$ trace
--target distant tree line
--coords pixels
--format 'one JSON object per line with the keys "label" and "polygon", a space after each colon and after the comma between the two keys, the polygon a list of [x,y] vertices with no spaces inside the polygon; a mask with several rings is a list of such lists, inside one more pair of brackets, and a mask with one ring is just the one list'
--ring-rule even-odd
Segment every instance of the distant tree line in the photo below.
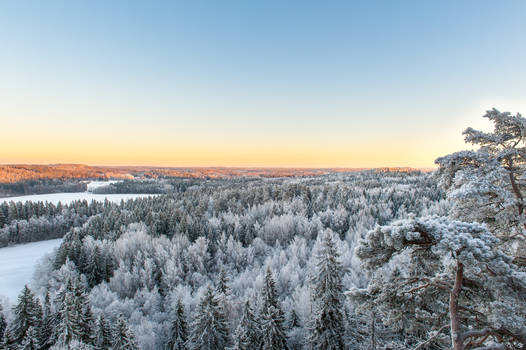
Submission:
{"label": "distant tree line", "polygon": [[75,201],[67,205],[63,205],[59,202],[57,205],[47,202],[4,202],[0,203],[0,247],[15,244],[25,243],[57,238],[61,238],[74,227],[81,226],[91,217],[102,212],[105,206],[109,206],[110,202],[99,202],[93,201],[90,203],[84,200],[82,201]]}
{"label": "distant tree line", "polygon": [[3,197],[28,195],[37,194],[57,193],[68,192],[82,192],[86,191],[87,187],[86,183],[76,180],[50,179],[40,179],[38,180],[23,180],[9,183],[4,183],[0,182],[0,198]]}

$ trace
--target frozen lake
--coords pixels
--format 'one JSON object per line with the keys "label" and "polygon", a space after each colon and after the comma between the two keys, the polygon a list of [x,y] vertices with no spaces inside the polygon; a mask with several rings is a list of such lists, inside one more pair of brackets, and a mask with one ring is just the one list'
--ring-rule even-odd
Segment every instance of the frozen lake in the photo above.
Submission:
{"label": "frozen lake", "polygon": [[156,196],[158,195],[146,194],[94,194],[90,192],[74,192],[72,193],[59,193],[35,195],[28,195],[24,196],[0,198],[0,202],[20,201],[22,202],[31,201],[36,202],[40,201],[45,202],[50,202],[54,204],[60,202],[63,204],[68,204],[76,200],[86,200],[90,203],[92,200],[99,201],[103,201],[107,199],[112,202],[118,203],[122,200],[127,201],[125,200],[132,199],[152,196]]}
{"label": "frozen lake", "polygon": [[11,303],[15,303],[18,295],[21,291],[25,284],[28,284],[32,278],[36,264],[43,256],[51,252],[60,245],[62,239],[49,240],[18,245],[11,247],[0,248],[0,296],[6,296]]}

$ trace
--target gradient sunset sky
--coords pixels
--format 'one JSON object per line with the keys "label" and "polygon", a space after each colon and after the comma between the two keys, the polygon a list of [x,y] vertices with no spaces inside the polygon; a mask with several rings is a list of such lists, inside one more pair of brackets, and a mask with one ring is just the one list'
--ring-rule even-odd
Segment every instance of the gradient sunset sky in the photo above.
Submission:
{"label": "gradient sunset sky", "polygon": [[75,163],[117,165],[206,166],[371,167],[392,166],[432,167],[435,157],[465,148],[461,132],[468,126],[487,128],[480,115],[492,107],[512,112],[526,112],[526,1],[242,1],[0,1],[0,163]]}

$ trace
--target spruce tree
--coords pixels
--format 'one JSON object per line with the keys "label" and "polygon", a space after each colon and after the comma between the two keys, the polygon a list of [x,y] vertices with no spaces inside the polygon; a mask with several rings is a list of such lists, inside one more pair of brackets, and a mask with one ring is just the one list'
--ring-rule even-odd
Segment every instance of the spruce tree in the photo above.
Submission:
{"label": "spruce tree", "polygon": [[7,328],[7,322],[4,314],[3,311],[2,305],[0,303],[0,344],[1,344],[5,333]]}
{"label": "spruce tree", "polygon": [[213,289],[209,287],[199,304],[195,314],[188,343],[188,348],[192,350],[217,350],[224,349],[228,344],[229,337],[227,323],[225,317],[223,308],[219,306]]}
{"label": "spruce tree", "polygon": [[344,307],[343,301],[344,295],[344,289],[342,281],[345,270],[339,261],[339,255],[331,232],[327,231],[324,235],[320,250],[317,256],[316,272],[313,278],[313,296],[314,310],[313,314],[314,318],[311,330],[310,340],[313,345],[314,349],[325,350],[340,350],[344,349],[344,343],[345,325],[342,311]]}
{"label": "spruce tree", "polygon": [[289,330],[300,327],[299,319],[296,312],[294,308],[293,308],[290,314],[288,325]]}
{"label": "spruce tree", "polygon": [[38,333],[40,349],[45,350],[49,348],[52,344],[53,328],[53,316],[51,308],[50,297],[48,292],[46,294],[43,306],[42,318]]}
{"label": "spruce tree", "polygon": [[0,210],[0,228],[4,228],[2,227],[6,224],[7,220],[7,219],[4,214],[2,210]]}
{"label": "spruce tree", "polygon": [[186,344],[188,337],[187,325],[185,316],[184,307],[180,299],[177,301],[175,317],[172,321],[171,330],[171,334],[170,339],[168,345],[168,350],[186,350]]}
{"label": "spruce tree", "polygon": [[93,318],[87,295],[83,286],[79,280],[77,280],[73,287],[74,298],[76,313],[79,317],[79,339],[86,344],[93,344],[92,330],[94,325]]}
{"label": "spruce tree", "polygon": [[18,298],[18,302],[14,309],[14,313],[15,317],[11,325],[9,332],[11,343],[20,344],[26,337],[29,328],[38,329],[41,317],[41,307],[39,301],[35,297],[30,289],[26,285]]}
{"label": "spruce tree", "polygon": [[248,300],[245,303],[241,320],[235,332],[234,337],[234,345],[229,349],[234,350],[242,350],[259,349],[261,344],[261,331],[260,326],[256,319],[252,309]]}
{"label": "spruce tree", "polygon": [[112,343],[113,347],[112,350],[137,350],[139,349],[137,344],[133,332],[129,328],[125,320],[123,315],[121,314],[118,319],[115,326],[112,337],[113,339]]}
{"label": "spruce tree", "polygon": [[229,280],[225,271],[221,268],[215,290],[215,292],[219,305],[224,311],[225,318],[228,322],[231,318],[232,309],[231,304],[231,290],[229,286]]}
{"label": "spruce tree", "polygon": [[224,269],[221,269],[219,275],[217,284],[216,289],[216,293],[218,294],[222,294],[226,296],[230,296],[231,292],[229,286],[228,287],[229,280]]}
{"label": "spruce tree", "polygon": [[38,336],[38,332],[36,328],[32,326],[30,326],[21,342],[20,342],[16,348],[18,350],[36,350],[40,349]]}
{"label": "spruce tree", "polygon": [[275,283],[270,268],[268,268],[266,273],[265,282],[262,293],[262,308],[261,312],[262,332],[262,350],[288,350],[287,339],[284,328],[284,314],[281,308],[278,298]]}
{"label": "spruce tree", "polygon": [[[81,316],[78,312],[74,293],[71,289],[66,292],[59,313],[60,322],[57,331],[58,337],[57,344],[64,346],[68,346],[72,340],[81,340],[81,328],[80,324],[81,320]],[[72,285],[68,283],[68,288],[71,288]]]}
{"label": "spruce tree", "polygon": [[111,330],[103,315],[100,315],[97,320],[95,329],[94,344],[97,350],[103,350],[111,348],[111,343],[112,337]]}

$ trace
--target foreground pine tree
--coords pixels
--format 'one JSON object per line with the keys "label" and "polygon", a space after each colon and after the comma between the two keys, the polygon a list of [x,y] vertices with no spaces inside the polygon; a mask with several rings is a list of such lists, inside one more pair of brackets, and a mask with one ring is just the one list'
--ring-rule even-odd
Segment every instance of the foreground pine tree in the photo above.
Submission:
{"label": "foreground pine tree", "polygon": [[223,309],[218,303],[213,289],[210,286],[198,306],[191,329],[191,332],[188,343],[188,348],[192,350],[223,350],[228,344],[229,337],[228,328]]}
{"label": "foreground pine tree", "polygon": [[[371,272],[371,279],[367,289],[353,289],[348,294],[351,300],[380,309],[383,323],[395,327],[403,318],[412,332],[427,333],[427,339],[412,346],[415,350],[435,347],[459,350],[489,350],[526,349],[526,274],[512,263],[513,258],[497,248],[500,242],[485,225],[455,221],[445,217],[427,216],[396,221],[386,226],[378,226],[367,234],[357,247],[357,255],[363,262],[363,266]],[[405,273],[393,272],[391,262],[399,262],[400,256],[407,259],[399,268]],[[434,315],[445,315],[441,319]]]}
{"label": "foreground pine tree", "polygon": [[176,307],[176,312],[175,317],[172,322],[171,329],[171,334],[170,339],[168,345],[168,350],[186,350],[186,343],[188,339],[188,335],[187,326],[185,315],[184,308],[180,299],[178,299]]}
{"label": "foreground pine tree", "polygon": [[340,350],[344,349],[344,341],[345,327],[343,311],[344,307],[343,303],[344,289],[342,282],[344,273],[344,269],[339,260],[339,255],[334,241],[332,232],[328,231],[323,236],[320,250],[317,256],[317,261],[316,272],[313,278],[313,287],[312,292],[314,305],[314,309],[313,313],[314,319],[311,331],[310,340],[314,348],[320,350]]}
{"label": "foreground pine tree", "polygon": [[270,268],[268,268],[266,273],[265,282],[262,293],[262,308],[261,312],[262,334],[262,341],[261,350],[286,350],[288,349],[286,336],[284,326],[284,314],[280,305],[274,280]]}
{"label": "foreground pine tree", "polygon": [[[32,328],[32,332],[39,328],[41,316],[41,307],[39,302],[33,294],[31,290],[26,285],[18,298],[18,302],[14,309],[14,313],[15,317],[9,330],[9,343],[14,344],[21,344],[26,337],[29,329]],[[34,336],[36,337],[36,332]]]}
{"label": "foreground pine tree", "polygon": [[235,332],[234,337],[234,345],[229,349],[234,350],[242,350],[259,349],[261,342],[261,331],[260,326],[256,319],[252,309],[248,300],[245,303],[241,320]]}

